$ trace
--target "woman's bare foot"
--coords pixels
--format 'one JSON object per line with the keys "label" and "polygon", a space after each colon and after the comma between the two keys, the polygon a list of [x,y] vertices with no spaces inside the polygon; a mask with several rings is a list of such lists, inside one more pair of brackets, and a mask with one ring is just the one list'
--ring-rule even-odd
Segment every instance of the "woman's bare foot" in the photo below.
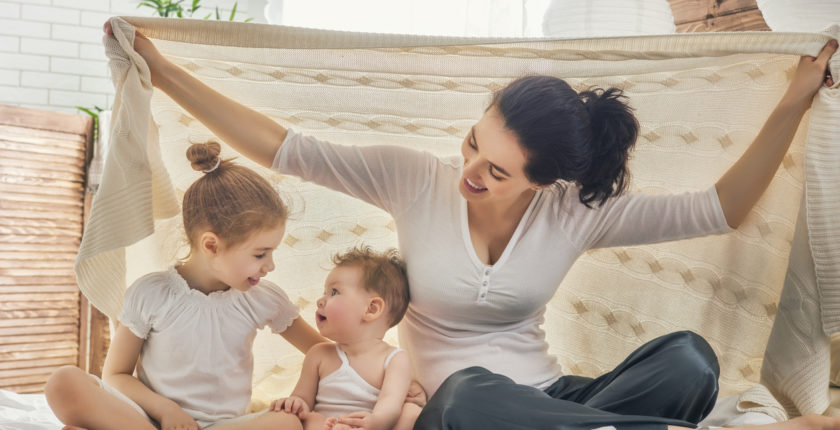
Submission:
{"label": "woman's bare foot", "polygon": [[[730,428],[733,430],[840,430],[840,417],[830,417],[813,414],[799,417],[786,421],[771,424],[761,425],[754,425]],[[681,427],[669,426],[669,430],[679,430],[684,429]]]}
{"label": "woman's bare foot", "polygon": [[777,423],[779,425],[784,425],[784,427],[778,427],[778,429],[803,430],[840,430],[840,418],[836,417],[829,417],[815,414],[798,417],[788,421]]}

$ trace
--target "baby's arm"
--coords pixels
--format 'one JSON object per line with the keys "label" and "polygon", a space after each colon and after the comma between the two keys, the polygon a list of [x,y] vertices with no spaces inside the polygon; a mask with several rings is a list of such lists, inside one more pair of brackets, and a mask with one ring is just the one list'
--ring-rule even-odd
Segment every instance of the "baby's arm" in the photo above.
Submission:
{"label": "baby's arm", "polygon": [[103,380],[130,398],[145,410],[147,414],[161,424],[161,428],[171,428],[181,426],[185,428],[198,428],[193,418],[186,413],[178,404],[171,400],[154,392],[133,375],[144,340],[136,336],[128,327],[120,325],[117,329],[106,357],[102,372]]}
{"label": "baby's arm", "polygon": [[304,359],[300,377],[293,391],[289,397],[276,400],[272,403],[270,409],[278,412],[283,411],[297,415],[302,421],[306,416],[313,408],[318,385],[320,378],[320,374],[319,370],[321,361],[327,352],[334,350],[334,346],[330,343],[323,343],[313,346],[307,353]]}
{"label": "baby's arm", "polygon": [[286,340],[302,352],[306,354],[313,346],[320,343],[329,342],[326,338],[322,337],[317,331],[299,316],[298,316],[289,327],[284,330],[281,334]]}
{"label": "baby's arm", "polygon": [[[371,413],[363,412],[353,413],[339,418],[338,423],[347,425],[353,428],[360,428],[366,430],[391,430],[400,418],[411,381],[411,372],[409,358],[407,352],[398,352],[391,360],[386,370],[385,375],[378,399]],[[342,428],[341,425],[334,428]]]}

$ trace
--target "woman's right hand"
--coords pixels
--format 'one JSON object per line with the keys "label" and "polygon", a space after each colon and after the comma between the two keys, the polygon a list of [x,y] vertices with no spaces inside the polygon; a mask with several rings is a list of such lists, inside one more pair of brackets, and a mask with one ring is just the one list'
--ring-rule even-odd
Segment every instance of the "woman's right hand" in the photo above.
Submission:
{"label": "woman's right hand", "polygon": [[[150,70],[152,82],[153,86],[157,86],[157,76],[160,76],[159,70],[167,61],[160,53],[149,39],[139,32],[135,31],[134,46],[135,51],[145,60]],[[103,24],[103,31],[107,34],[105,35],[113,36],[113,30],[109,19]]]}
{"label": "woman's right hand", "polygon": [[201,428],[191,416],[186,413],[183,409],[177,406],[174,406],[166,411],[161,417],[160,420],[161,430],[201,430]]}
{"label": "woman's right hand", "polygon": [[[152,85],[165,93],[193,117],[209,128],[211,132],[239,153],[266,167],[271,167],[280,146],[287,136],[287,130],[271,118],[232,99],[218,92],[161,55],[152,43],[140,33],[135,33],[134,48],[145,60],[150,70]],[[113,34],[110,23],[106,22],[104,26],[104,32],[109,35]],[[305,342],[311,345],[315,340],[311,339]],[[312,328],[308,329],[320,339]],[[299,347],[303,344],[292,342]]]}

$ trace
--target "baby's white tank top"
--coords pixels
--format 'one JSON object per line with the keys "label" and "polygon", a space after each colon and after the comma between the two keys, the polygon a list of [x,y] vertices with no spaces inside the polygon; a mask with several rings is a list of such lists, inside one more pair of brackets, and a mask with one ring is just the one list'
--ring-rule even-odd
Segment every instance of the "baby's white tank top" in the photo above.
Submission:
{"label": "baby's white tank top", "polygon": [[[345,353],[336,344],[336,350],[342,365],[336,370],[319,381],[315,402],[314,412],[320,413],[328,417],[340,416],[359,411],[372,411],[378,397],[380,390],[370,384],[360,376],[350,364]],[[386,370],[394,355],[402,350],[396,347],[387,357],[384,364]]]}

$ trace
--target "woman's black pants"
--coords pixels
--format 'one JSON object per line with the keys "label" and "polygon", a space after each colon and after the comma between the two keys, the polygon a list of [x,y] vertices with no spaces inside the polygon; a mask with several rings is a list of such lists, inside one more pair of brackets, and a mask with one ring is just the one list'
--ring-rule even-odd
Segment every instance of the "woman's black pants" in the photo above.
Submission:
{"label": "woman's black pants", "polygon": [[448,377],[422,410],[414,430],[496,430],[552,429],[587,430],[605,426],[613,426],[618,429],[663,429],[669,425],[693,428],[712,410],[718,393],[719,364],[713,350],[703,338],[692,332],[684,331],[669,334],[653,340],[636,350],[615,369],[595,379],[577,376],[562,376],[545,391],[514,383],[511,379],[479,367],[464,368]]}

